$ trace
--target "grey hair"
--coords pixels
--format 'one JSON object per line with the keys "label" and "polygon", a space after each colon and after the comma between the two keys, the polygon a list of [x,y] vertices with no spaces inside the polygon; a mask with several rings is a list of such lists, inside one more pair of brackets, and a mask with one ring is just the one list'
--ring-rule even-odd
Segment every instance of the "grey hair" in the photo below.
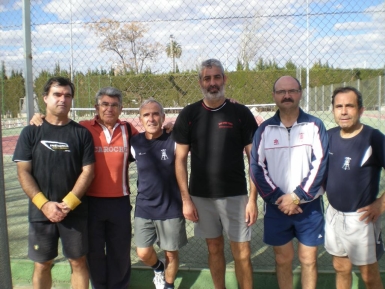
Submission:
{"label": "grey hair", "polygon": [[121,107],[122,105],[122,93],[119,89],[112,87],[103,87],[96,93],[95,98],[96,104],[98,104],[99,100],[104,96],[106,95],[110,97],[117,98],[120,105]]}
{"label": "grey hair", "polygon": [[160,112],[163,116],[165,114],[164,109],[161,103],[157,101],[153,98],[150,98],[146,100],[142,102],[142,103],[139,108],[139,114],[140,114],[142,107],[146,106],[148,104],[152,103],[156,103],[160,108]]}
{"label": "grey hair", "polygon": [[212,68],[213,66],[218,67],[221,71],[221,72],[224,77],[224,69],[222,64],[219,60],[215,59],[209,59],[204,61],[201,63],[200,72],[199,70],[198,75],[200,80],[202,77],[202,71],[206,68]]}

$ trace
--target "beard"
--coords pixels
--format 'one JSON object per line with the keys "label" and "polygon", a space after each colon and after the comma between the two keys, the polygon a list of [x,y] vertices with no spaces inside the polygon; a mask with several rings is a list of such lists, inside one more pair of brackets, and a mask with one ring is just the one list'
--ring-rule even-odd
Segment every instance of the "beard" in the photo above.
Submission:
{"label": "beard", "polygon": [[[215,101],[224,98],[225,93],[225,89],[223,84],[222,86],[212,86],[207,89],[201,88],[201,90],[205,98],[211,101]],[[210,89],[212,88],[216,88],[217,91],[215,92],[211,92]]]}

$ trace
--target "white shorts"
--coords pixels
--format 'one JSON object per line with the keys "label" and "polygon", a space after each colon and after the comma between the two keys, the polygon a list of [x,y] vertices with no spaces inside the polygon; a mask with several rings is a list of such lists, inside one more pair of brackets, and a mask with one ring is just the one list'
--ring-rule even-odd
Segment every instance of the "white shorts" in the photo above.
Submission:
{"label": "white shorts", "polygon": [[345,213],[338,211],[329,205],[326,212],[325,227],[325,249],[330,254],[339,257],[348,257],[352,264],[359,266],[372,264],[378,261],[383,254],[384,250],[381,234],[381,218],[378,219],[376,223],[371,222],[367,224],[363,221],[358,220],[363,213],[359,213],[353,212]]}
{"label": "white shorts", "polygon": [[242,196],[237,196],[221,198],[206,198],[191,196],[193,202],[198,212],[199,221],[195,223],[194,230],[196,236],[203,238],[216,238],[220,236],[225,232],[230,241],[237,242],[246,242],[251,240],[251,229],[245,221],[245,211],[248,200],[248,195],[240,195]]}

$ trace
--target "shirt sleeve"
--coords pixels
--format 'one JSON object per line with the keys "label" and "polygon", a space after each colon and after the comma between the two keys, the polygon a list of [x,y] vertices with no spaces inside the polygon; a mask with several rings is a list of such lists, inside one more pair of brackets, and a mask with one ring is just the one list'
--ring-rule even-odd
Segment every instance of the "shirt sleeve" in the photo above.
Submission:
{"label": "shirt sleeve", "polygon": [[310,201],[319,195],[320,187],[325,186],[325,182],[327,171],[328,159],[329,145],[327,132],[324,125],[320,119],[315,124],[318,129],[319,130],[315,132],[314,136],[312,148],[310,170],[307,175],[302,181],[301,183],[294,191],[301,200]]}
{"label": "shirt sleeve", "polygon": [[284,195],[283,191],[278,187],[275,184],[269,175],[268,166],[266,159],[265,152],[264,143],[263,139],[265,130],[265,126],[261,125],[257,130],[254,135],[251,153],[251,160],[250,171],[251,178],[257,188],[259,194],[264,200],[267,203],[275,204],[275,203],[280,196]]}
{"label": "shirt sleeve", "polygon": [[185,144],[190,144],[191,140],[190,139],[190,133],[188,115],[188,107],[185,107],[180,113],[177,118],[174,125],[172,133],[172,137],[175,141],[176,143]]}
{"label": "shirt sleeve", "polygon": [[94,151],[95,153],[95,148],[93,140],[92,135],[88,130],[89,129],[84,128],[84,132],[83,147],[84,147],[83,151],[83,155],[82,166],[84,166],[95,163],[95,158]]}
{"label": "shirt sleeve", "polygon": [[24,127],[19,136],[14,153],[12,160],[15,162],[22,161],[30,161],[32,160],[32,156],[33,142],[32,133],[33,127],[31,126],[28,126]]}
{"label": "shirt sleeve", "polygon": [[250,110],[250,109],[245,106],[242,107],[244,108],[242,112],[244,125],[243,126],[243,141],[245,147],[253,142],[253,137],[255,133],[258,128],[258,125],[254,116]]}
{"label": "shirt sleeve", "polygon": [[371,144],[373,149],[374,154],[380,166],[385,169],[385,135],[380,132],[379,130],[375,129],[373,131]]}

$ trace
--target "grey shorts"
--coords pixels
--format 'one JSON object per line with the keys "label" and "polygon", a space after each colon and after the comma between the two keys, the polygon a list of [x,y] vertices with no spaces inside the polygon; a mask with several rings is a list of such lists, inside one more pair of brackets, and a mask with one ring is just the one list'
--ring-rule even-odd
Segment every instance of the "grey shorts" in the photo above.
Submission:
{"label": "grey shorts", "polygon": [[177,218],[162,220],[155,220],[145,219],[138,217],[134,217],[134,239],[137,247],[142,248],[147,248],[152,246],[156,243],[161,250],[170,251],[177,251],[185,245],[187,244],[187,238],[184,218]]}
{"label": "grey shorts", "polygon": [[220,236],[225,232],[230,241],[237,242],[246,242],[251,240],[251,229],[245,221],[245,211],[248,200],[248,195],[240,195],[242,196],[237,196],[221,198],[206,198],[191,196],[193,202],[198,212],[198,221],[195,225],[194,231],[196,236],[207,239],[208,238],[216,238]]}
{"label": "grey shorts", "polygon": [[58,240],[60,237],[63,250],[63,254],[66,258],[73,259],[77,259],[87,254],[88,252],[88,240],[87,217],[82,218],[64,218],[60,223],[42,222],[31,222],[29,225],[29,232],[28,241],[29,239],[28,255],[30,259],[36,262],[44,262],[52,260],[58,256]]}
{"label": "grey shorts", "polygon": [[382,255],[384,250],[381,234],[381,224],[380,217],[376,223],[371,222],[367,224],[359,219],[363,213],[359,213],[353,212],[345,213],[338,211],[329,205],[326,212],[325,225],[325,249],[329,254],[340,257],[348,257],[352,264],[359,266],[368,265],[377,262]]}

